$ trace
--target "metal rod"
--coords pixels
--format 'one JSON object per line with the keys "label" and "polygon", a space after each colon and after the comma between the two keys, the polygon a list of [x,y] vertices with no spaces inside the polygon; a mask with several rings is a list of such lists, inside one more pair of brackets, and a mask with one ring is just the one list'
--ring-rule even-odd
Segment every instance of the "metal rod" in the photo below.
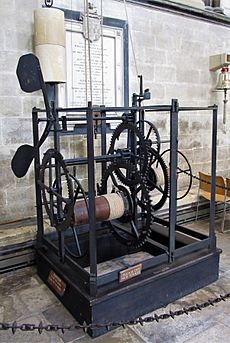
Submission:
{"label": "metal rod", "polygon": [[96,232],[95,199],[95,182],[94,159],[94,135],[93,118],[93,114],[92,103],[90,102],[88,103],[87,118],[87,145],[88,167],[88,189],[89,197],[88,201],[89,209],[89,240],[90,262],[90,296],[96,296],[97,292],[97,249]]}
{"label": "metal rod", "polygon": [[192,111],[205,110],[209,111],[215,109],[215,106],[209,106],[205,107],[179,107],[178,111],[180,112],[181,111]]}
{"label": "metal rod", "polygon": [[[60,152],[60,145],[59,126],[59,118],[57,110],[54,102],[52,102],[52,112],[54,120],[54,149]],[[59,255],[60,260],[63,264],[65,259],[64,236],[64,232],[58,232]],[[55,176],[57,191],[57,193],[61,195],[62,194],[61,173],[60,167],[56,160],[55,165]],[[62,210],[62,201],[58,196],[57,199],[57,215],[60,219],[61,218]]]}
{"label": "metal rod", "polygon": [[212,152],[211,173],[212,176],[211,181],[211,192],[210,211],[209,232],[209,236],[211,239],[211,248],[215,248],[216,243],[215,230],[215,199],[216,179],[216,153],[217,147],[216,149],[217,143],[217,113],[218,109],[216,105],[213,110],[212,134]]}
{"label": "metal rod", "polygon": [[174,258],[175,244],[175,237],[176,217],[177,199],[176,201],[177,195],[177,158],[178,136],[178,107],[179,107],[177,99],[172,99],[172,105],[170,113],[170,187],[169,210],[169,223],[170,221],[169,230],[169,262],[172,262]]}
{"label": "metal rod", "polygon": [[[35,150],[34,166],[35,174],[35,182],[36,202],[37,226],[38,227],[37,234],[37,248],[41,248],[42,244],[42,237],[44,233],[43,216],[42,204],[41,191],[37,182],[39,180],[40,168],[39,169],[40,163],[40,159],[39,148]],[[38,114],[37,110],[33,107],[32,114],[33,134],[33,140],[34,146],[36,146],[38,142],[39,138],[38,125]]]}
{"label": "metal rod", "polygon": [[[171,106],[169,105],[151,105],[147,106],[143,106],[140,108],[139,106],[135,106],[115,107],[106,107],[103,109],[107,112],[120,112],[136,110],[141,110],[139,109],[148,110],[155,110],[170,111]],[[57,108],[58,112],[87,112],[87,108]],[[99,106],[95,106],[92,108],[93,112],[100,112],[100,108]]]}
{"label": "metal rod", "polygon": [[[130,106],[120,107],[104,107],[103,111],[110,112],[122,112],[134,110],[146,110],[147,112],[152,111],[170,111],[171,107],[170,105],[151,105],[147,106],[141,106],[143,107],[136,106],[128,107]],[[200,110],[209,111],[215,109],[215,106],[209,106],[205,107],[179,107],[178,112],[184,111],[196,111]],[[58,113],[59,112],[65,112],[69,113],[76,112],[84,112],[86,113],[88,109],[87,107],[77,108],[78,107],[74,107],[72,108],[57,108]],[[100,108],[99,106],[95,107],[94,105],[93,110],[93,112],[100,112]],[[37,112],[44,112],[45,114],[46,110],[44,109],[36,108]]]}
{"label": "metal rod", "polygon": [[[114,117],[101,117],[100,120],[105,121],[109,121],[113,120],[115,121],[120,120],[124,120],[124,117],[122,116],[116,116]],[[85,121],[86,123],[86,116],[84,117],[79,117],[75,116],[77,117],[65,117],[66,122],[71,121]],[[42,122],[46,122],[49,121],[45,118],[41,118],[37,121]],[[98,117],[93,117],[93,120],[97,121],[99,120]],[[62,118],[59,118],[59,121],[62,121]]]}
{"label": "metal rod", "polygon": [[[130,160],[131,154],[126,156],[123,156],[119,153],[115,154],[107,155],[96,156],[94,157],[94,161],[96,161],[96,163],[103,162],[109,162],[114,160],[115,159],[121,158],[124,160]],[[88,163],[88,159],[83,157],[81,158],[65,159],[64,161],[67,166],[80,165],[86,164]]]}
{"label": "metal rod", "polygon": [[[101,127],[101,152],[102,156],[106,156],[106,120],[105,122],[106,116],[106,112],[103,110],[101,110],[101,120],[102,118]],[[101,178],[104,175],[107,165],[106,161],[105,159],[102,163],[101,168]],[[104,106],[100,108],[103,109]],[[106,191],[107,193],[107,190]]]}

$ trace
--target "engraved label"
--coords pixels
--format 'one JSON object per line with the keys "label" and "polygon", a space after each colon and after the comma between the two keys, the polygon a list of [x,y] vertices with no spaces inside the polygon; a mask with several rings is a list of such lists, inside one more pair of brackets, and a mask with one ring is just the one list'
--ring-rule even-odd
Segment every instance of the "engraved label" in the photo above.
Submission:
{"label": "engraved label", "polygon": [[49,284],[58,294],[58,295],[63,296],[65,292],[66,288],[66,283],[52,270],[51,270],[48,277],[48,280],[47,280]]}
{"label": "engraved label", "polygon": [[123,282],[128,280],[141,274],[142,266],[142,264],[138,264],[138,265],[128,268],[120,272],[119,273],[119,282]]}

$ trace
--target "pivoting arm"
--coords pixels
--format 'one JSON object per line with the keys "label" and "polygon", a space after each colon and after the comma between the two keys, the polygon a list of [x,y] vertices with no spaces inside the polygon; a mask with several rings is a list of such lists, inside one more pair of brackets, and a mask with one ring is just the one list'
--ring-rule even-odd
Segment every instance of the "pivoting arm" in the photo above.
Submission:
{"label": "pivoting arm", "polygon": [[21,89],[27,93],[31,93],[38,90],[42,90],[45,107],[48,121],[39,141],[35,146],[28,145],[26,144],[19,147],[16,152],[11,162],[11,166],[13,171],[16,176],[20,178],[26,175],[27,172],[37,151],[47,138],[53,123],[50,107],[46,90],[46,87],[41,70],[40,64],[38,59],[35,55],[31,54],[27,54],[20,57],[17,68],[16,72],[19,82]]}

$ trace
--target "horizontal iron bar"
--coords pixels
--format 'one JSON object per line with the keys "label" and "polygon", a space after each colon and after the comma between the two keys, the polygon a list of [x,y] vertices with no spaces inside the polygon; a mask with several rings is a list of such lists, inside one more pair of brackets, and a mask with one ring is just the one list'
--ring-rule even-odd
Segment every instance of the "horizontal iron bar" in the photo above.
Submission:
{"label": "horizontal iron bar", "polygon": [[205,240],[195,242],[175,250],[174,255],[176,257],[180,257],[185,255],[185,254],[194,252],[203,249],[207,248],[206,249],[210,248],[211,240],[210,238],[203,239]]}
{"label": "horizontal iron bar", "polygon": [[[168,111],[172,110],[170,105],[151,105],[149,106],[144,106],[122,107],[93,107],[92,110],[94,112],[114,112],[135,111],[139,111],[144,110],[147,112]],[[209,111],[214,109],[218,106],[215,105],[211,105],[213,106],[201,107],[180,107],[178,108],[179,112],[186,111]],[[57,113],[67,112],[71,113],[75,112],[79,112],[80,113],[84,112],[86,113],[88,109],[87,107],[82,107],[84,108],[57,108]],[[33,112],[46,112],[46,109],[35,108],[34,107]],[[116,116],[118,117],[111,117],[110,119],[105,117],[105,119],[110,120],[114,120],[120,117]],[[96,120],[102,120],[102,118],[101,117],[93,118]],[[43,119],[39,119],[39,121],[45,121],[48,119],[44,118]],[[78,120],[83,120],[79,118],[78,118]]]}
{"label": "horizontal iron bar", "polygon": [[[152,255],[152,258],[150,258],[141,262],[142,264],[142,272],[153,267],[167,262],[167,254],[163,252],[161,255],[156,256]],[[116,281],[118,281],[119,273],[121,271],[125,268],[122,266],[121,268],[117,269],[116,270],[109,273],[98,276],[98,286],[101,287],[102,287],[107,284]]]}
{"label": "horizontal iron bar", "polygon": [[[94,161],[95,159],[96,163],[103,162],[108,162],[118,158],[127,159],[129,160],[131,155],[131,154],[125,157],[118,153],[117,154],[109,155],[107,155],[95,156]],[[83,158],[65,159],[64,161],[67,166],[72,166],[77,164],[78,165],[86,164],[88,160],[88,159],[83,157]]]}
{"label": "horizontal iron bar", "polygon": [[[170,105],[151,105],[147,106],[137,106],[129,107],[131,106],[119,107],[92,107],[92,111],[95,112],[119,112],[137,110],[137,111],[142,110],[155,110],[170,111],[171,107]],[[88,108],[57,108],[57,112],[83,112],[88,110]]]}
{"label": "horizontal iron bar", "polygon": [[[117,116],[115,117],[94,117],[93,120],[99,120],[97,121],[105,120],[112,121],[110,120],[118,121],[116,120],[121,120],[126,119],[122,116]],[[85,121],[86,123],[86,117],[66,117],[66,121]],[[38,122],[46,122],[49,120],[46,118],[42,118],[38,119]],[[62,117],[58,117],[59,121],[62,121]]]}
{"label": "horizontal iron bar", "polygon": [[[131,156],[131,154],[126,154],[128,155],[124,156],[121,154],[117,153],[117,154],[110,155],[106,155],[96,156],[94,159],[96,163],[105,162],[109,162],[113,160],[118,158],[122,158],[122,160],[129,160]],[[68,166],[81,165],[86,164],[88,160],[87,159],[86,157],[81,157],[83,158],[64,159],[65,164]],[[53,164],[49,165],[54,168],[55,166],[55,164]],[[46,186],[47,190],[48,189],[50,188]],[[48,170],[49,166],[46,167]],[[40,181],[37,182],[40,184]],[[43,184],[42,187],[44,188]]]}
{"label": "horizontal iron bar", "polygon": [[217,106],[215,105],[211,106],[203,107],[179,107],[179,109],[177,110],[182,111],[196,111],[200,110],[205,111],[205,110],[209,111],[215,109],[216,109]]}
{"label": "horizontal iron bar", "polygon": [[[176,231],[178,231],[186,234],[197,239],[202,240],[207,238],[207,235],[205,235],[199,232],[177,224],[176,227]],[[162,219],[158,217],[154,217],[154,221],[158,223],[167,227],[169,226],[169,221]]]}

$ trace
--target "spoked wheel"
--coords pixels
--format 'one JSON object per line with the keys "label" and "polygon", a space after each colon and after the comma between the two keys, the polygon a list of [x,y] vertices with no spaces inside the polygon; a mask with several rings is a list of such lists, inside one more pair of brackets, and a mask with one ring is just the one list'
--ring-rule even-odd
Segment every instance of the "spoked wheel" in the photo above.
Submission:
{"label": "spoked wheel", "polygon": [[149,149],[150,160],[149,167],[147,178],[147,184],[148,188],[151,192],[152,206],[155,211],[160,209],[165,203],[168,197],[169,181],[167,169],[167,167],[163,159],[154,149],[150,148]]}
{"label": "spoked wheel", "polygon": [[[76,258],[80,258],[84,257],[88,254],[88,250],[85,250],[83,251],[78,238],[77,229],[74,224],[71,228],[72,229],[75,246],[77,253],[77,254],[70,249],[70,248],[65,245],[65,249],[68,254],[72,257]],[[87,211],[89,211],[87,199],[84,189],[80,182],[74,175],[70,174],[70,177],[73,182],[74,196],[74,205],[76,201],[80,199],[84,199],[86,205]]]}
{"label": "spoked wheel", "polygon": [[[44,155],[40,171],[40,178],[38,181],[42,193],[43,203],[50,220],[52,226],[53,226],[59,231],[65,231],[72,225],[73,219],[74,196],[73,191],[72,182],[70,178],[69,173],[62,156],[59,152],[54,149],[49,149]],[[54,180],[59,180],[58,184]]]}
{"label": "spoked wheel", "polygon": [[[142,134],[135,124],[129,123],[124,122],[117,126],[117,127],[114,131],[111,141],[110,148],[108,154],[113,154],[117,153],[119,154],[123,154],[124,158],[129,153],[129,161],[139,170],[140,174],[144,175],[148,164],[147,145],[144,138]],[[134,185],[135,183],[135,178],[130,178],[129,170],[121,170],[121,168],[116,169],[116,173],[119,178],[119,180],[129,186]],[[136,151],[133,151],[133,146],[137,146]]]}
{"label": "spoked wheel", "polygon": [[[179,200],[183,199],[189,192],[192,186],[192,180],[193,182],[192,175],[192,169],[190,164],[187,158],[181,151],[177,150],[177,156],[178,160],[177,167],[177,188],[180,193],[180,195],[178,195],[176,199]],[[164,161],[165,159],[169,171],[170,163],[170,149],[166,149],[161,155],[162,158],[164,155]]]}
{"label": "spoked wheel", "polygon": [[149,142],[149,144],[159,155],[160,151],[160,148],[161,144],[160,140],[160,136],[159,132],[156,127],[152,122],[146,120],[142,120],[137,122],[137,126],[144,136],[145,141]]}
{"label": "spoked wheel", "polygon": [[[77,230],[74,224],[74,219],[70,226],[73,235],[75,248],[76,252],[71,249],[65,244],[65,249],[66,253],[75,258],[80,258],[84,257],[87,253],[87,251],[82,252],[82,248],[80,247],[80,243],[78,237]],[[74,196],[74,205],[77,200],[82,199],[85,201],[87,210],[88,210],[88,205],[86,195],[84,190],[79,180],[73,175],[69,173],[69,178],[71,179],[72,183],[73,190]],[[66,187],[65,182],[66,184],[66,179],[65,174],[61,174],[61,179],[62,189]],[[53,189],[57,188],[57,183],[56,178],[53,183]]]}
{"label": "spoked wheel", "polygon": [[[109,222],[117,239],[122,243],[128,246],[138,247],[144,244],[151,231],[152,213],[151,214],[152,208],[149,193],[146,186],[146,180],[142,178],[138,171],[136,171],[136,182],[135,186],[130,186],[126,184],[121,185],[117,176],[117,172],[121,166],[118,162],[110,164],[110,165],[105,172],[102,182],[103,184],[107,184],[108,193],[118,191],[122,193],[128,203],[128,213],[126,212],[121,218],[113,220]],[[134,166],[126,161],[126,166],[123,161],[122,168],[128,172]]]}

